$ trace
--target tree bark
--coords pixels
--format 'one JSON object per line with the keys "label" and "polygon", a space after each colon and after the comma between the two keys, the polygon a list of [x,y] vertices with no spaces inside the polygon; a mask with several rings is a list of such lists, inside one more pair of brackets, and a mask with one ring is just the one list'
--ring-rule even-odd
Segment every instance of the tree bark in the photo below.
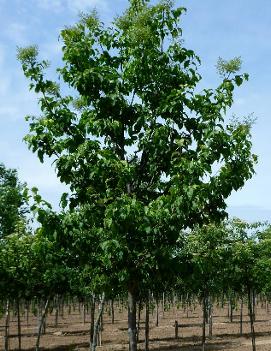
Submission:
{"label": "tree bark", "polygon": [[137,335],[136,324],[136,295],[134,289],[129,289],[128,292],[128,331],[130,351],[137,351],[137,340],[136,333]]}
{"label": "tree bark", "polygon": [[56,296],[55,301],[55,314],[54,327],[58,327],[58,323],[59,311],[59,300],[58,296]]}
{"label": "tree bark", "polygon": [[9,299],[7,299],[6,304],[5,321],[5,333],[4,340],[5,338],[4,346],[4,350],[7,351],[9,350],[9,330],[10,312],[10,304]]}
{"label": "tree bark", "polygon": [[[97,343],[97,339],[99,328],[99,326],[103,312],[104,308],[105,300],[105,293],[103,293],[102,296],[99,312],[94,326],[94,330],[92,343],[90,346],[90,350],[92,351],[96,351]],[[100,343],[101,341],[101,335],[100,337]]]}
{"label": "tree bark", "polygon": [[202,309],[203,313],[202,318],[202,351],[205,351],[206,335],[206,295],[204,295],[202,303]]}
{"label": "tree bark", "polygon": [[162,296],[162,310],[163,316],[164,318],[165,308],[165,294],[163,291]]}
{"label": "tree bark", "polygon": [[36,342],[36,346],[35,350],[38,351],[39,351],[40,340],[43,327],[46,316],[48,310],[49,304],[49,297],[46,301],[42,315],[40,321],[39,325],[37,338]]}
{"label": "tree bark", "polygon": [[84,300],[83,305],[83,324],[87,323],[86,322],[86,305]]}
{"label": "tree bark", "polygon": [[16,301],[17,313],[17,321],[18,337],[18,350],[21,351],[21,327],[20,310],[20,302],[18,297]]}
{"label": "tree bark", "polygon": [[213,332],[213,306],[211,297],[209,297],[208,302],[208,313],[209,319],[208,317],[209,325],[209,337],[212,338]]}
{"label": "tree bark", "polygon": [[111,321],[113,325],[115,321],[114,303],[114,299],[111,299]]}
{"label": "tree bark", "polygon": [[252,292],[252,302],[253,310],[252,308],[253,312],[253,321],[256,322],[256,294],[254,289]]}
{"label": "tree bark", "polygon": [[137,324],[137,342],[139,341],[140,327],[141,315],[142,303],[143,302],[139,301],[138,306]]}
{"label": "tree bark", "polygon": [[26,324],[28,328],[29,326],[29,315],[30,303],[28,300],[26,303]]}
{"label": "tree bark", "polygon": [[251,290],[249,286],[248,288],[248,305],[250,321],[251,332],[252,350],[255,351],[256,351],[256,345],[255,334],[254,323],[253,312],[252,301]]}
{"label": "tree bark", "polygon": [[241,297],[240,313],[240,336],[244,335],[243,334],[243,297]]}
{"label": "tree bark", "polygon": [[94,332],[95,316],[95,295],[92,296],[92,297],[90,313],[90,345],[92,344]]}
{"label": "tree bark", "polygon": [[149,296],[146,301],[145,316],[145,351],[149,351]]}
{"label": "tree bark", "polygon": [[160,326],[159,325],[159,300],[157,296],[156,301],[156,327]]}

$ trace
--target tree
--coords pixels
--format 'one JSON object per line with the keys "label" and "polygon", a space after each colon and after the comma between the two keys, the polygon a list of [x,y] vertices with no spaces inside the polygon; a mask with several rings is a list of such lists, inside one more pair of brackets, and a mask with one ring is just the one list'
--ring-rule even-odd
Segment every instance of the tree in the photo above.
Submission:
{"label": "tree", "polygon": [[227,274],[226,278],[230,282],[232,289],[238,292],[242,298],[247,294],[248,305],[248,309],[250,320],[252,350],[256,351],[256,346],[254,325],[255,317],[254,307],[255,301],[253,297],[257,291],[260,279],[257,275],[257,268],[259,268],[261,261],[261,253],[264,258],[264,252],[261,252],[257,237],[262,230],[264,225],[263,223],[257,222],[250,224],[236,218],[228,224],[229,236],[231,240],[231,245],[228,253]]}
{"label": "tree", "polygon": [[21,225],[25,226],[26,220],[25,216],[28,211],[26,200],[24,193],[25,185],[21,183],[18,179],[17,171],[14,169],[7,169],[4,164],[0,164],[0,239],[5,237],[10,234],[13,234]]}
{"label": "tree", "polygon": [[[128,325],[131,351],[136,351],[136,300],[141,284],[167,271],[173,257],[172,252],[178,238],[180,230],[223,218],[226,214],[225,198],[238,189],[252,176],[255,156],[251,154],[250,125],[246,123],[228,124],[224,122],[226,110],[233,105],[233,91],[249,76],[230,72],[216,89],[205,89],[199,93],[197,86],[201,79],[198,71],[199,59],[192,50],[186,49],[183,45],[180,18],[185,9],[173,7],[171,1],[162,1],[154,5],[142,0],[131,0],[128,9],[107,28],[100,20],[95,12],[82,16],[77,24],[62,31],[64,66],[57,71],[62,80],[60,85],[45,78],[45,70],[48,66],[48,61],[38,61],[38,50],[34,46],[18,50],[18,54],[25,76],[31,80],[30,86],[40,97],[41,117],[28,117],[31,133],[25,137],[31,150],[37,153],[40,160],[46,155],[54,158],[58,176],[61,181],[69,185],[73,194],[69,200],[70,206],[75,207],[87,204],[90,209],[92,224],[100,234],[104,266],[118,277],[118,281],[128,292],[129,299]],[[66,83],[71,89],[70,95],[64,95],[61,90],[62,83]],[[63,203],[68,199],[63,195]]]}
{"label": "tree", "polygon": [[[187,250],[191,258],[192,272],[188,279],[191,286],[190,289],[196,293],[202,303],[203,314],[202,333],[202,350],[204,351],[206,339],[206,320],[212,319],[212,299],[215,296],[222,293],[223,289],[225,267],[227,269],[227,255],[228,257],[227,247],[229,242],[228,237],[228,233],[224,222],[219,225],[210,224],[195,229],[188,235],[187,242]],[[209,335],[212,336],[212,320],[209,323]]]}

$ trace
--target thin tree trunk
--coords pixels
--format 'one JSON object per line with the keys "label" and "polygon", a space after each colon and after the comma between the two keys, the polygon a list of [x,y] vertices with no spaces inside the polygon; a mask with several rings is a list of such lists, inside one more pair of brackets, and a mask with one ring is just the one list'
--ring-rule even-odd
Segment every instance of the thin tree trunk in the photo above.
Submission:
{"label": "thin tree trunk", "polygon": [[5,333],[4,340],[5,338],[4,346],[4,350],[7,351],[9,350],[9,330],[10,312],[10,304],[9,299],[7,299],[6,304],[5,322]]}
{"label": "thin tree trunk", "polygon": [[115,321],[115,317],[114,304],[114,299],[111,299],[111,321],[113,325]]}
{"label": "thin tree trunk", "polygon": [[58,295],[55,299],[55,315],[54,326],[57,327],[58,327],[58,323],[59,311],[59,300]]}
{"label": "thin tree trunk", "polygon": [[240,336],[244,335],[243,334],[243,297],[241,297],[241,301],[240,312]]}
{"label": "thin tree trunk", "polygon": [[208,317],[209,325],[209,337],[212,338],[213,332],[213,309],[212,300],[210,297],[208,300],[208,311],[209,319]]}
{"label": "thin tree trunk", "polygon": [[17,321],[18,337],[18,350],[21,351],[21,328],[20,311],[20,302],[18,297],[16,301],[17,313]]}
{"label": "thin tree trunk", "polygon": [[232,297],[230,300],[230,321],[232,324],[233,320],[233,308]]}
{"label": "thin tree trunk", "polygon": [[90,345],[92,344],[94,332],[95,316],[95,295],[92,296],[92,297],[90,313]]}
{"label": "thin tree trunk", "polygon": [[146,301],[145,316],[145,351],[149,351],[149,296]]}
{"label": "thin tree trunk", "polygon": [[84,301],[83,303],[83,324],[87,323],[86,322],[86,305]]}
{"label": "thin tree trunk", "polygon": [[40,340],[43,327],[44,322],[45,320],[49,305],[49,297],[46,301],[42,315],[40,321],[36,343],[36,351],[39,351]]}
{"label": "thin tree trunk", "polygon": [[28,300],[26,303],[26,322],[28,328],[29,326],[29,315],[30,303]]}
{"label": "thin tree trunk", "polygon": [[136,297],[135,293],[133,289],[132,289],[128,291],[128,333],[129,339],[130,351],[137,351],[137,340],[136,333],[137,335],[136,326]]}
{"label": "thin tree trunk", "polygon": [[162,310],[163,316],[164,318],[165,306],[165,294],[163,291],[162,296]]}
{"label": "thin tree trunk", "polygon": [[140,331],[140,325],[141,315],[142,303],[143,302],[139,301],[138,305],[138,309],[137,324],[137,342],[139,341]]}
{"label": "thin tree trunk", "polygon": [[253,310],[252,308],[253,312],[253,321],[256,322],[256,297],[255,290],[253,290],[252,292],[252,296]]}
{"label": "thin tree trunk", "polygon": [[249,286],[248,291],[248,305],[250,321],[251,332],[252,350],[255,351],[256,351],[256,343],[255,336],[254,321],[253,316],[252,301],[251,290]]}
{"label": "thin tree trunk", "polygon": [[[97,339],[99,327],[100,322],[103,312],[105,301],[105,295],[103,292],[102,297],[99,312],[94,326],[94,330],[92,344],[90,346],[90,350],[92,351],[96,351],[97,343]],[[101,336],[99,337],[101,338]],[[100,340],[101,343],[101,339]]]}
{"label": "thin tree trunk", "polygon": [[160,326],[159,325],[159,300],[157,296],[156,301],[156,327]]}
{"label": "thin tree trunk", "polygon": [[206,337],[206,295],[204,294],[202,305],[202,309],[203,313],[202,318],[202,351],[206,350],[205,349]]}

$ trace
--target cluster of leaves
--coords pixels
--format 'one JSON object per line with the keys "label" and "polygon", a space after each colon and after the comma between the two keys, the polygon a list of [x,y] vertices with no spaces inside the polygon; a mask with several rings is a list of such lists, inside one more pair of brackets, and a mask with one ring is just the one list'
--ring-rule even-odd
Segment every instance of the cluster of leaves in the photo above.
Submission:
{"label": "cluster of leaves", "polygon": [[18,178],[17,171],[13,169],[9,169],[4,166],[4,164],[0,164],[0,239],[5,237],[10,234],[16,232],[21,232],[22,230],[26,230],[27,224],[27,218],[26,216],[29,210],[27,203],[27,199],[25,191],[26,187],[25,184],[19,182]]}
{"label": "cluster of leaves", "polygon": [[249,290],[264,294],[268,296],[270,292],[270,280],[271,276],[270,255],[270,225],[262,223],[257,223],[249,224],[238,219],[234,219],[219,225],[210,225],[195,229],[187,235],[186,244],[185,246],[189,257],[189,263],[191,266],[191,274],[180,278],[180,289],[199,296],[208,295],[220,297],[221,295],[231,291],[241,295],[246,294]]}

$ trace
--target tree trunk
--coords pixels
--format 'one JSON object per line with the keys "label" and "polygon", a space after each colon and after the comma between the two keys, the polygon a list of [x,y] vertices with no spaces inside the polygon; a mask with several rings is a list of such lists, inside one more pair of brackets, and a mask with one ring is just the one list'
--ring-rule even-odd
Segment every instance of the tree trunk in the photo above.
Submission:
{"label": "tree trunk", "polygon": [[43,327],[43,326],[46,316],[49,305],[49,297],[46,301],[42,315],[40,321],[39,325],[37,338],[36,342],[36,346],[35,350],[38,351],[39,351],[40,340]]}
{"label": "tree trunk", "polygon": [[136,295],[134,290],[130,289],[128,292],[128,331],[130,351],[137,351],[137,340],[136,333],[137,335],[136,326]]}
{"label": "tree trunk", "polygon": [[251,290],[249,286],[248,288],[248,305],[250,321],[251,332],[252,350],[255,351],[256,351],[256,343],[255,336],[254,321],[253,314],[252,301]]}
{"label": "tree trunk", "polygon": [[232,324],[233,320],[233,308],[232,297],[230,300],[230,321]]}
{"label": "tree trunk", "polygon": [[162,310],[163,316],[164,318],[165,306],[165,294],[163,291],[162,298]]}
{"label": "tree trunk", "polygon": [[83,305],[83,324],[87,323],[86,322],[86,305],[84,300]]}
{"label": "tree trunk", "polygon": [[16,301],[17,313],[17,321],[18,337],[18,350],[21,351],[21,328],[20,311],[20,302],[18,297]]}
{"label": "tree trunk", "polygon": [[58,327],[58,323],[59,311],[59,300],[58,295],[55,299],[55,314],[54,327]]}
{"label": "tree trunk", "polygon": [[139,301],[138,305],[138,309],[137,324],[137,342],[139,341],[140,327],[141,315],[142,303],[143,302]]}
{"label": "tree trunk", "polygon": [[115,321],[114,306],[114,299],[111,299],[111,321],[113,325]]}
{"label": "tree trunk", "polygon": [[202,319],[202,351],[205,351],[206,334],[206,295],[204,295],[202,303],[202,312],[203,310]]}
{"label": "tree trunk", "polygon": [[92,297],[90,313],[90,345],[92,344],[94,332],[95,316],[95,295],[92,296]]}
{"label": "tree trunk", "polygon": [[254,289],[252,292],[252,296],[253,310],[252,308],[253,312],[253,321],[256,322],[256,294]]}
{"label": "tree trunk", "polygon": [[[97,343],[97,339],[99,328],[100,321],[103,313],[105,301],[105,293],[103,293],[102,296],[99,312],[94,326],[94,330],[92,344],[90,346],[90,350],[92,351],[96,351]],[[101,341],[101,335],[100,337],[100,343]]]}
{"label": "tree trunk", "polygon": [[28,328],[29,326],[29,315],[30,303],[28,300],[26,303],[26,324]]}
{"label": "tree trunk", "polygon": [[10,312],[10,304],[9,299],[7,299],[6,304],[5,322],[5,333],[4,340],[5,338],[4,346],[4,350],[7,351],[9,350],[9,330]]}
{"label": "tree trunk", "polygon": [[208,317],[209,325],[209,337],[212,338],[213,330],[213,309],[212,300],[210,297],[208,300],[208,313],[209,319]]}
{"label": "tree trunk", "polygon": [[159,300],[157,296],[156,301],[156,327],[160,326],[159,325]]}
{"label": "tree trunk", "polygon": [[145,351],[149,351],[149,296],[146,301],[145,318]]}
{"label": "tree trunk", "polygon": [[243,334],[243,297],[241,297],[240,313],[240,336],[244,335]]}

